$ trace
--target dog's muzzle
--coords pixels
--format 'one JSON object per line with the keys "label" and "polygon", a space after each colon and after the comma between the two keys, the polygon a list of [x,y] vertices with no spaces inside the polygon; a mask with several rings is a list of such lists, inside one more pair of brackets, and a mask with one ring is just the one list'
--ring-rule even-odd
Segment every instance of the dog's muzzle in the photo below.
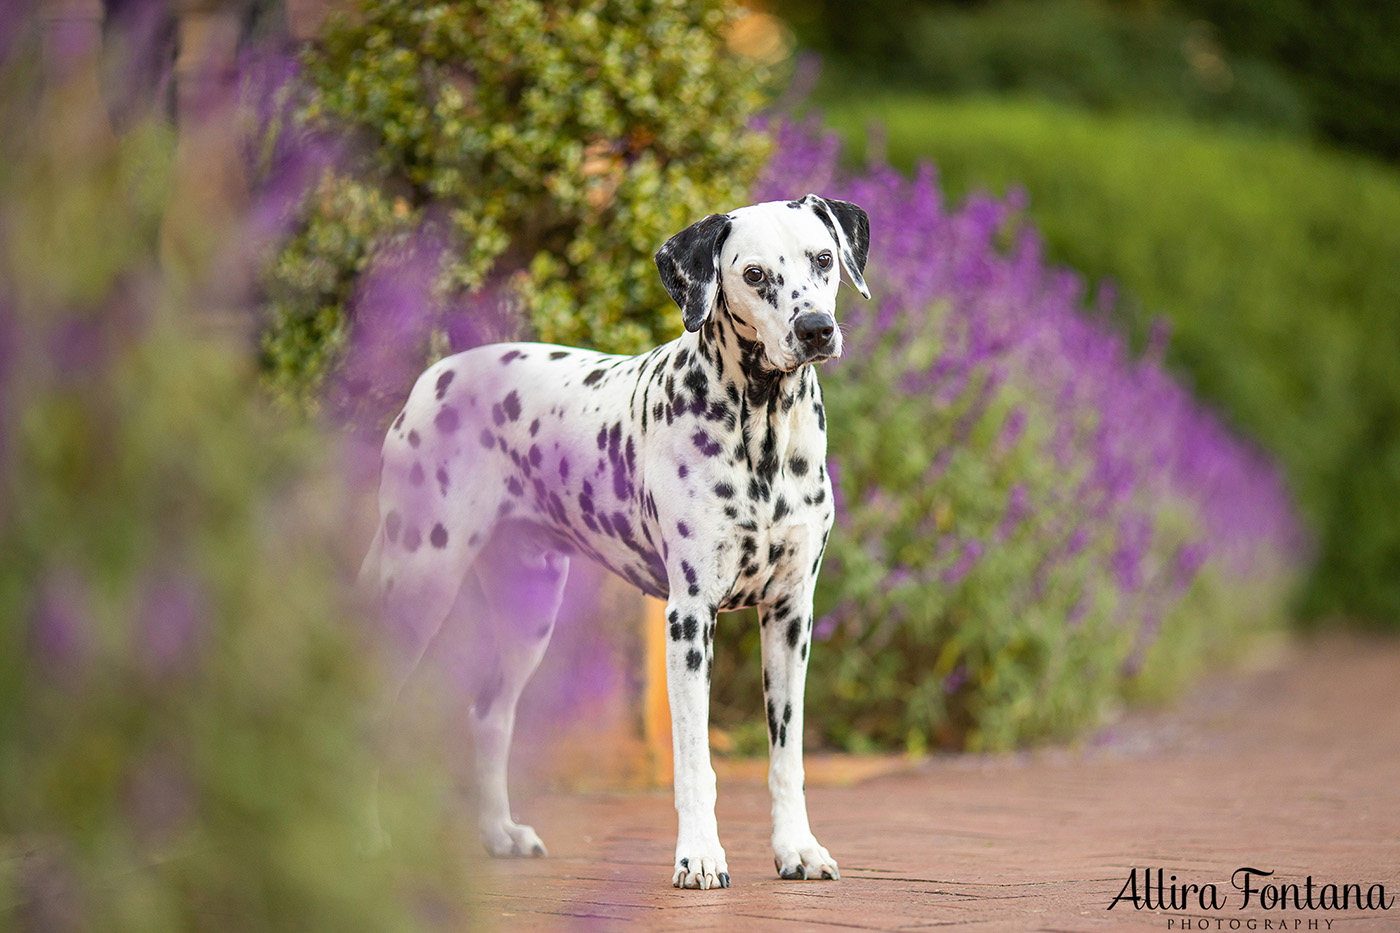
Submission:
{"label": "dog's muzzle", "polygon": [[837,335],[836,322],[832,316],[823,312],[805,312],[797,316],[794,322],[794,335],[807,360],[830,357],[835,354],[837,345]]}

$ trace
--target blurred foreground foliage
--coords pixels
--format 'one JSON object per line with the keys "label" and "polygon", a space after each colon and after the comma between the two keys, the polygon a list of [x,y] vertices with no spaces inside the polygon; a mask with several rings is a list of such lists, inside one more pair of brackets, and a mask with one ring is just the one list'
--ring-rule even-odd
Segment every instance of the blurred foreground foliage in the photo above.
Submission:
{"label": "blurred foreground foliage", "polygon": [[888,159],[897,166],[932,157],[951,192],[1024,185],[1030,194],[1029,214],[1045,235],[1048,253],[1095,278],[1111,278],[1130,296],[1122,320],[1141,342],[1153,313],[1166,315],[1174,330],[1167,362],[1188,375],[1201,395],[1220,404],[1235,424],[1262,442],[1285,466],[1318,538],[1318,563],[1303,609],[1311,617],[1336,614],[1400,625],[1400,530],[1385,505],[1400,497],[1400,232],[1400,179],[1382,166],[1273,137],[1222,133],[1171,121],[1128,117],[1104,118],[1033,103],[947,103],[916,95],[891,95],[834,103],[827,119],[860,146],[861,128],[873,119],[882,122]]}
{"label": "blurred foreground foliage", "polygon": [[453,350],[484,335],[509,336],[518,331],[551,341],[631,353],[675,335],[679,320],[656,275],[651,255],[671,234],[708,212],[738,206],[762,164],[768,142],[748,125],[763,100],[767,70],[757,59],[730,51],[727,41],[739,9],[726,0],[610,0],[573,7],[527,0],[432,3],[367,0],[330,26],[323,43],[306,51],[301,75],[289,88],[293,102],[280,132],[299,145],[348,133],[297,210],[297,228],[270,271],[271,311],[263,342],[265,370],[279,391],[309,401],[339,358],[355,315],[357,279],[377,253],[410,231],[429,230],[447,246],[430,293],[442,315],[482,288],[505,289],[515,310],[514,320],[481,322],[472,337],[445,334]]}
{"label": "blurred foreground foliage", "polygon": [[243,352],[191,336],[192,311],[154,268],[156,232],[168,192],[170,135],[145,121],[114,142],[88,114],[49,109],[34,119],[31,75],[21,62],[2,75],[0,167],[0,596],[0,926],[48,930],[417,930],[461,921],[462,865],[451,820],[450,784],[440,767],[387,768],[381,794],[395,819],[393,858],[366,858],[368,789],[377,763],[366,731],[380,691],[340,555],[348,506],[343,474],[327,468],[328,439],[272,413]]}

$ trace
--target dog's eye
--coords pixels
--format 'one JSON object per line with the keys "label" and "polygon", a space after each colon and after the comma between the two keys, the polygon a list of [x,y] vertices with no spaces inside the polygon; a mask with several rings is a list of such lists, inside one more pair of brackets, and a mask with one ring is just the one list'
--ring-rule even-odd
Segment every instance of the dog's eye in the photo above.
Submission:
{"label": "dog's eye", "polygon": [[817,256],[818,265],[822,269],[828,269],[832,263],[832,255],[830,251],[824,251]]}
{"label": "dog's eye", "polygon": [[751,284],[757,285],[763,282],[766,276],[764,270],[756,266],[749,266],[744,272],[744,279]]}

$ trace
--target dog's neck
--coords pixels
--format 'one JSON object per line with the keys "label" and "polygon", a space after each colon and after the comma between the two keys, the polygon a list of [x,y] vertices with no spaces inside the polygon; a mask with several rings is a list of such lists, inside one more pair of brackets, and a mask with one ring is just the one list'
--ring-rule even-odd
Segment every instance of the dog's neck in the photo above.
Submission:
{"label": "dog's neck", "polygon": [[716,391],[724,392],[726,403],[733,403],[727,387],[734,385],[739,396],[733,429],[756,476],[762,481],[770,482],[790,453],[797,419],[811,416],[810,402],[799,406],[799,400],[820,398],[816,372],[811,365],[804,364],[789,372],[770,369],[756,332],[733,315],[721,297],[718,308],[696,333],[685,335],[684,342],[692,344],[691,351],[699,359]]}

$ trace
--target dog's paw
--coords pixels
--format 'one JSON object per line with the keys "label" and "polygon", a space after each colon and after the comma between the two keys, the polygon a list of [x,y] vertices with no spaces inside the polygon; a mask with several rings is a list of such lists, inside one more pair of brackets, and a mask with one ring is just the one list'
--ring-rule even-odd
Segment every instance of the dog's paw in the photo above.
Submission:
{"label": "dog's paw", "polygon": [[774,842],[775,867],[779,876],[786,880],[827,879],[840,879],[840,873],[836,862],[810,833],[805,838],[778,840]]}
{"label": "dog's paw", "polygon": [[717,841],[709,845],[698,845],[678,847],[673,876],[673,885],[678,888],[696,888],[705,889],[730,887],[730,880],[724,851]]}
{"label": "dog's paw", "polygon": [[548,851],[531,826],[506,821],[495,825],[481,827],[482,842],[488,853],[497,858],[528,857],[545,857]]}

